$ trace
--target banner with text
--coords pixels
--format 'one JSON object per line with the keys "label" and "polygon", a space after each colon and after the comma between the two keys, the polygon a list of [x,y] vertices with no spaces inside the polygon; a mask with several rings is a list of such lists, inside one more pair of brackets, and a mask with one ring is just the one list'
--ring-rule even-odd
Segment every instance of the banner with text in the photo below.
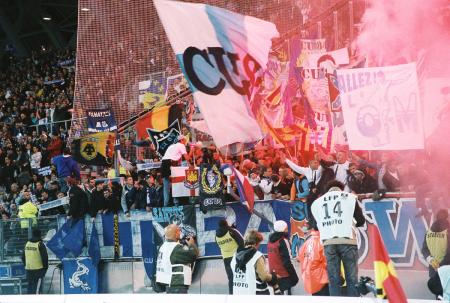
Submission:
{"label": "banner with text", "polygon": [[337,70],[337,79],[341,98],[345,124],[350,150],[393,150],[424,149],[424,136],[421,105],[415,63],[401,65],[382,67]]}
{"label": "banner with text", "polygon": [[109,109],[92,109],[87,111],[87,115],[88,131],[92,133],[103,132],[113,132],[117,130],[117,125],[114,116],[113,112]]}

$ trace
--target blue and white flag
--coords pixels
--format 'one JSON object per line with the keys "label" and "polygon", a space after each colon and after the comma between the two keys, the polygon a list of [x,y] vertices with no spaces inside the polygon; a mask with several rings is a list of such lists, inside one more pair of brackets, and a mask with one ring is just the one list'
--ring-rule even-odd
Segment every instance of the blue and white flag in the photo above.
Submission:
{"label": "blue and white flag", "polygon": [[105,132],[112,132],[117,131],[117,124],[113,113],[111,109],[92,109],[86,111],[87,115],[88,130],[90,133]]}
{"label": "blue and white flag", "polygon": [[191,89],[195,100],[201,111],[216,145],[220,148],[229,144],[255,142],[263,137],[263,133],[251,111],[250,104],[253,94],[263,80],[263,75],[267,62],[272,38],[278,37],[279,34],[274,24],[253,17],[241,15],[227,10],[208,5],[161,0],[155,0],[154,3],[173,49]]}

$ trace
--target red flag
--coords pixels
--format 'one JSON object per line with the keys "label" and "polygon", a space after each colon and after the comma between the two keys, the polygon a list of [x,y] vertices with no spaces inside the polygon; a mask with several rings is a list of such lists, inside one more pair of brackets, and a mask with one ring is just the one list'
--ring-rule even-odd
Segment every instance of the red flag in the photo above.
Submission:
{"label": "red flag", "polygon": [[389,303],[407,303],[407,299],[399,280],[398,280],[394,266],[387,252],[377,226],[372,224],[368,226],[371,243],[373,250],[374,267],[375,277],[375,283],[377,290],[377,297],[387,297]]}

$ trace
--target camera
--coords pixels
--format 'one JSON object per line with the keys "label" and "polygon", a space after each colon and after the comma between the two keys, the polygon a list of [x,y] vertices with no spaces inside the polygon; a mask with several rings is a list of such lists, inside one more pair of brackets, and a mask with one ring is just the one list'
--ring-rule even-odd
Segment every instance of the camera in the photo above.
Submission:
{"label": "camera", "polygon": [[195,236],[190,234],[186,235],[184,235],[179,241],[179,243],[185,246],[188,246],[188,242],[192,237],[195,241],[196,240]]}
{"label": "camera", "polygon": [[366,295],[371,292],[376,297],[378,292],[377,291],[374,280],[371,278],[367,276],[361,276],[357,285],[357,288],[360,294],[362,295]]}

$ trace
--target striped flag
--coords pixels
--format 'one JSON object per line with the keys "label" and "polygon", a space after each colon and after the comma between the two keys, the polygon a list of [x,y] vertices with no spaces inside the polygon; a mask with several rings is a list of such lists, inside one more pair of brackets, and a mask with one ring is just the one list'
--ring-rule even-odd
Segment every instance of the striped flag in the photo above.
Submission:
{"label": "striped flag", "polygon": [[387,297],[389,303],[407,303],[407,299],[399,280],[398,280],[394,266],[388,254],[381,236],[378,227],[373,224],[369,225],[369,233],[371,241],[371,246],[373,250],[374,267],[375,275],[375,284],[377,291],[377,297],[382,298]]}
{"label": "striped flag", "polygon": [[222,172],[225,169],[230,168],[233,173],[237,186],[239,194],[240,200],[242,203],[247,202],[247,207],[250,212],[252,212],[254,207],[254,191],[248,179],[232,166],[228,164],[226,164],[221,167]]}
{"label": "striped flag", "polygon": [[182,110],[182,105],[177,104],[170,106],[164,106],[158,107],[146,114],[142,117],[138,119],[135,126],[137,131],[137,136],[139,140],[142,140],[148,138],[148,134],[147,129],[148,128],[160,131],[167,129],[174,121],[178,119],[181,126]]}

